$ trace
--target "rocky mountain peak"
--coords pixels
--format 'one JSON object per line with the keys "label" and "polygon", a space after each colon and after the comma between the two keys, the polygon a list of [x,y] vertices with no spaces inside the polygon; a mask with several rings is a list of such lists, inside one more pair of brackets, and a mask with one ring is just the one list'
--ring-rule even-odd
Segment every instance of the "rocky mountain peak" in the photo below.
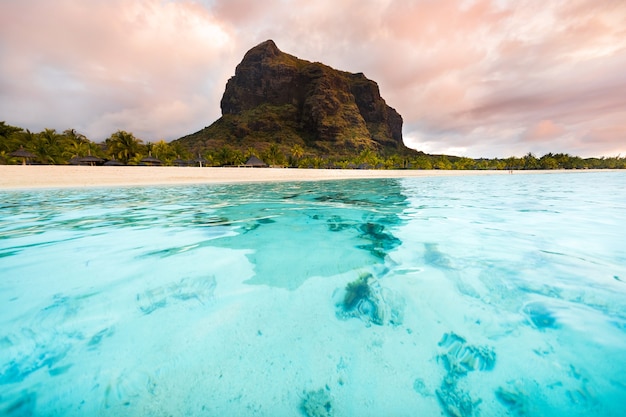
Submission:
{"label": "rocky mountain peak", "polygon": [[235,75],[228,80],[221,102],[222,117],[212,125],[190,136],[196,143],[201,140],[206,147],[218,142],[240,147],[256,143],[277,143],[287,145],[297,144],[312,151],[351,154],[364,149],[402,151],[407,149],[402,142],[402,119],[395,109],[388,106],[380,94],[378,85],[361,73],[354,74],[334,69],[321,63],[303,60],[281,51],[272,40],[267,40],[249,50],[235,70]]}
{"label": "rocky mountain peak", "polygon": [[260,60],[269,58],[276,57],[282,53],[275,44],[273,40],[267,40],[249,50],[244,56],[243,61],[249,61]]}

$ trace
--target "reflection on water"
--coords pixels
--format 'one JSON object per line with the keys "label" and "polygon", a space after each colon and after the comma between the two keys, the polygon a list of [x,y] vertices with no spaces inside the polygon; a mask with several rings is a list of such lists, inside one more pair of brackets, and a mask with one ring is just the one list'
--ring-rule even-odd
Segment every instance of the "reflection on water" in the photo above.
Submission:
{"label": "reflection on water", "polygon": [[621,230],[626,218],[624,173],[377,180],[269,184],[0,192],[0,415],[302,415],[306,416],[411,415],[477,416],[482,415],[622,415],[626,388],[623,377],[626,366],[626,251]]}

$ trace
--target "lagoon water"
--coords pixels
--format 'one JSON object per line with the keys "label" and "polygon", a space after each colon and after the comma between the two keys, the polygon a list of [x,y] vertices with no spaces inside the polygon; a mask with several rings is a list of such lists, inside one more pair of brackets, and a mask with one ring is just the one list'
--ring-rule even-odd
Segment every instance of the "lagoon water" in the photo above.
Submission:
{"label": "lagoon water", "polygon": [[624,172],[481,176],[261,184],[0,191],[0,416],[295,416],[624,416],[626,410],[626,176]]}

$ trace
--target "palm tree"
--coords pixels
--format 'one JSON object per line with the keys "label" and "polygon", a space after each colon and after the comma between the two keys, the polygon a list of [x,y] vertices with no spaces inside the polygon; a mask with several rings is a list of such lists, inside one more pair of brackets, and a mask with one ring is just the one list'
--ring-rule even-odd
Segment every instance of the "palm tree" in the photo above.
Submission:
{"label": "palm tree", "polygon": [[171,145],[162,139],[152,145],[152,154],[157,158],[163,161],[167,165],[171,164],[171,163],[177,156],[177,154]]}
{"label": "palm tree", "polygon": [[192,155],[187,148],[186,148],[179,142],[170,142],[169,145],[171,149],[173,154],[183,159],[191,159]]}
{"label": "palm tree", "polygon": [[272,143],[269,148],[264,155],[265,162],[271,165],[283,165],[284,163],[285,157],[277,144]]}
{"label": "palm tree", "polygon": [[3,151],[7,153],[12,151],[18,146],[19,142],[19,137],[15,134],[22,131],[22,128],[6,125],[3,120],[0,124],[0,152]]}
{"label": "palm tree", "polygon": [[216,155],[217,159],[219,165],[229,165],[233,163],[234,157],[234,152],[232,148],[227,145],[224,145],[223,147],[218,150]]}
{"label": "palm tree", "polygon": [[64,162],[63,155],[63,147],[64,149],[63,137],[61,134],[57,133],[55,129],[49,129],[47,128],[43,131],[36,135],[35,146],[34,151],[44,163],[57,164]]}
{"label": "palm tree", "polygon": [[538,167],[538,162],[536,157],[530,152],[521,159],[523,159],[523,163],[524,169],[537,169]]}
{"label": "palm tree", "polygon": [[243,152],[239,150],[235,150],[233,154],[233,165],[241,165],[245,163],[246,161],[246,159]]}
{"label": "palm tree", "polygon": [[74,140],[70,140],[67,145],[63,151],[63,156],[67,158],[73,158],[85,156],[89,153],[89,148],[88,144],[78,141]]}
{"label": "palm tree", "polygon": [[63,133],[63,134],[67,139],[76,141],[82,143],[88,143],[89,141],[85,135],[79,133],[74,129],[66,129]]}
{"label": "palm tree", "polygon": [[361,166],[365,165],[374,168],[378,163],[379,159],[377,154],[369,148],[364,148],[360,153],[356,159],[357,165]]}
{"label": "palm tree", "polygon": [[248,147],[245,153],[245,158],[248,159],[252,156],[254,156],[258,155],[258,153],[254,147]]}
{"label": "palm tree", "polygon": [[63,132],[63,136],[65,137],[65,145],[63,151],[63,156],[69,158],[82,157],[90,154],[91,150],[91,142],[87,139],[85,135],[79,133],[74,129],[68,129]]}
{"label": "palm tree", "polygon": [[135,138],[133,134],[122,130],[119,130],[112,134],[106,141],[106,143],[109,153],[125,164],[138,155],[141,150],[142,140]]}
{"label": "palm tree", "polygon": [[523,162],[518,158],[513,156],[506,158],[505,163],[506,161],[506,168],[510,171],[514,170],[515,169],[519,169],[523,166]]}
{"label": "palm tree", "polygon": [[298,163],[300,160],[304,155],[304,150],[301,145],[297,144],[295,144],[291,147],[290,151],[291,155],[291,165],[294,166],[298,166]]}

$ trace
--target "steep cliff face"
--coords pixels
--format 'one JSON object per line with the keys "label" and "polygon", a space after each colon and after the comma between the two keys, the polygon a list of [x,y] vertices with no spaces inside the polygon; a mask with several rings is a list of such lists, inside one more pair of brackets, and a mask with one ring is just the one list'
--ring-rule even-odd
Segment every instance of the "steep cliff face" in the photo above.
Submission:
{"label": "steep cliff face", "polygon": [[222,114],[238,114],[266,103],[277,105],[292,104],[292,95],[298,88],[298,59],[282,52],[278,49],[273,41],[266,41],[247,52],[242,61],[236,68],[234,76],[229,79],[221,102]]}
{"label": "steep cliff face", "polygon": [[285,146],[298,144],[309,150],[337,154],[351,154],[362,149],[400,151],[406,150],[402,140],[402,117],[384,101],[375,82],[368,79],[361,73],[353,74],[336,70],[320,63],[306,61],[280,51],[273,41],[269,40],[249,50],[236,68],[235,75],[228,80],[221,102],[222,117],[211,126],[179,140],[197,150],[202,147],[212,148],[227,144],[238,147],[268,143],[277,143]]}

